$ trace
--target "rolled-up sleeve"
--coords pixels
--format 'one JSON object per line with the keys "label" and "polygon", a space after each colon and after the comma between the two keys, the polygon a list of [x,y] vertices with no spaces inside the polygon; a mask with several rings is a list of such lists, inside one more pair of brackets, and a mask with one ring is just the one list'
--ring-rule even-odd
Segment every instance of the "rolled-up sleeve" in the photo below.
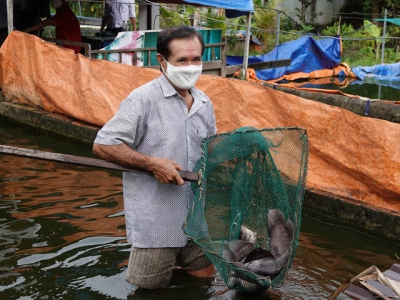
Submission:
{"label": "rolled-up sleeve", "polygon": [[121,102],[119,109],[112,119],[109,120],[97,134],[96,138],[94,142],[99,144],[106,145],[116,145],[124,143],[133,148],[136,140],[138,139],[141,134],[141,106],[139,101],[135,101],[135,100],[131,95]]}

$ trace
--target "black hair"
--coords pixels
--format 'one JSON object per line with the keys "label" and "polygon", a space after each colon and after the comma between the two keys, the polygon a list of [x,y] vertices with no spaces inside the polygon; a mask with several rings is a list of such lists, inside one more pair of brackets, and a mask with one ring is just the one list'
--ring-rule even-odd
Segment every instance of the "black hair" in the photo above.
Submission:
{"label": "black hair", "polygon": [[197,38],[201,44],[202,49],[201,50],[201,55],[203,55],[205,46],[203,38],[197,30],[192,27],[181,25],[172,27],[162,30],[159,34],[157,40],[157,53],[160,53],[164,58],[168,60],[171,53],[169,46],[173,39],[188,39],[192,38],[197,37]]}

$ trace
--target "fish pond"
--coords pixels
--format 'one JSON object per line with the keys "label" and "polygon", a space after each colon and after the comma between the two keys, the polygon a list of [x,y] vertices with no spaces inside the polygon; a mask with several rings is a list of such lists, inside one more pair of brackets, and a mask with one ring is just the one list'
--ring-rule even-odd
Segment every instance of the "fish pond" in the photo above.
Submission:
{"label": "fish pond", "polygon": [[[339,91],[345,94],[359,96],[370,99],[392,101],[400,101],[400,85],[398,82],[394,83],[382,83],[369,79],[365,79],[364,81],[352,78],[344,78],[333,77],[329,78],[322,78],[292,81],[292,84],[297,87],[316,89],[322,89]],[[284,80],[278,83],[288,83]]]}
{"label": "fish pond", "polygon": [[[295,259],[282,288],[273,288],[261,294],[247,294],[228,289],[219,279],[196,279],[179,270],[175,270],[172,282],[164,289],[150,291],[136,290],[125,282],[125,274],[130,248],[126,241],[123,209],[121,172],[0,154],[0,299],[164,299],[237,299],[328,299],[341,284],[372,265],[384,270],[389,269],[393,263],[398,263],[400,247],[340,226],[323,223],[303,215],[299,245]],[[0,144],[84,156],[92,156],[90,145],[69,141],[63,138],[49,136],[35,130],[0,120]],[[341,294],[337,299],[350,299],[345,295]]]}

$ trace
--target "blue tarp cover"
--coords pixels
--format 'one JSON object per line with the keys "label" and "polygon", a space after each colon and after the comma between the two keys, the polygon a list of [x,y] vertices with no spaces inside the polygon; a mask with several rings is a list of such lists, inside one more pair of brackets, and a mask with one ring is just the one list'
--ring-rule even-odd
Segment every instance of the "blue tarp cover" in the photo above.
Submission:
{"label": "blue tarp cover", "polygon": [[206,6],[216,7],[233,10],[243,11],[247,12],[252,11],[254,11],[254,7],[253,2],[252,0],[232,0],[228,1],[224,0],[184,0],[184,2]]}
{"label": "blue tarp cover", "polygon": [[390,19],[375,19],[375,21],[380,21],[384,22],[384,21],[392,23],[400,26],[400,18],[392,18]]}
{"label": "blue tarp cover", "polygon": [[[341,52],[340,38],[329,38],[318,40],[313,39],[312,37],[306,36],[293,41],[287,42],[280,45],[275,48],[270,52],[264,55],[250,56],[248,61],[249,63],[262,62],[286,59],[291,59],[291,63],[290,66],[255,71],[258,78],[264,80],[270,80],[282,77],[284,75],[299,72],[304,72],[309,73],[313,71],[325,69],[332,69],[339,65]],[[227,65],[239,65],[243,63],[243,56],[227,56]]]}
{"label": "blue tarp cover", "polygon": [[392,64],[382,64],[373,66],[365,67],[360,66],[352,69],[353,73],[360,79],[364,82],[376,84],[380,84],[386,86],[390,86],[395,88],[400,89],[400,63],[396,63]]}

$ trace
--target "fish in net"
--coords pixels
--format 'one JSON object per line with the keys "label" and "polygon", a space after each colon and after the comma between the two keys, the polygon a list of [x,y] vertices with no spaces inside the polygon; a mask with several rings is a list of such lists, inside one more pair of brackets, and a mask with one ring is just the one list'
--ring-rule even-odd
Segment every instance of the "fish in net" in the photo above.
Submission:
{"label": "fish in net", "polygon": [[202,141],[202,157],[198,162],[194,171],[199,172],[201,180],[192,186],[195,196],[194,202],[183,225],[184,232],[188,237],[200,246],[215,266],[228,288],[246,292],[255,292],[282,286],[296,253],[301,222],[301,212],[304,195],[308,160],[308,140],[305,128],[272,128],[258,129],[251,127],[242,127],[232,132],[213,135]]}

